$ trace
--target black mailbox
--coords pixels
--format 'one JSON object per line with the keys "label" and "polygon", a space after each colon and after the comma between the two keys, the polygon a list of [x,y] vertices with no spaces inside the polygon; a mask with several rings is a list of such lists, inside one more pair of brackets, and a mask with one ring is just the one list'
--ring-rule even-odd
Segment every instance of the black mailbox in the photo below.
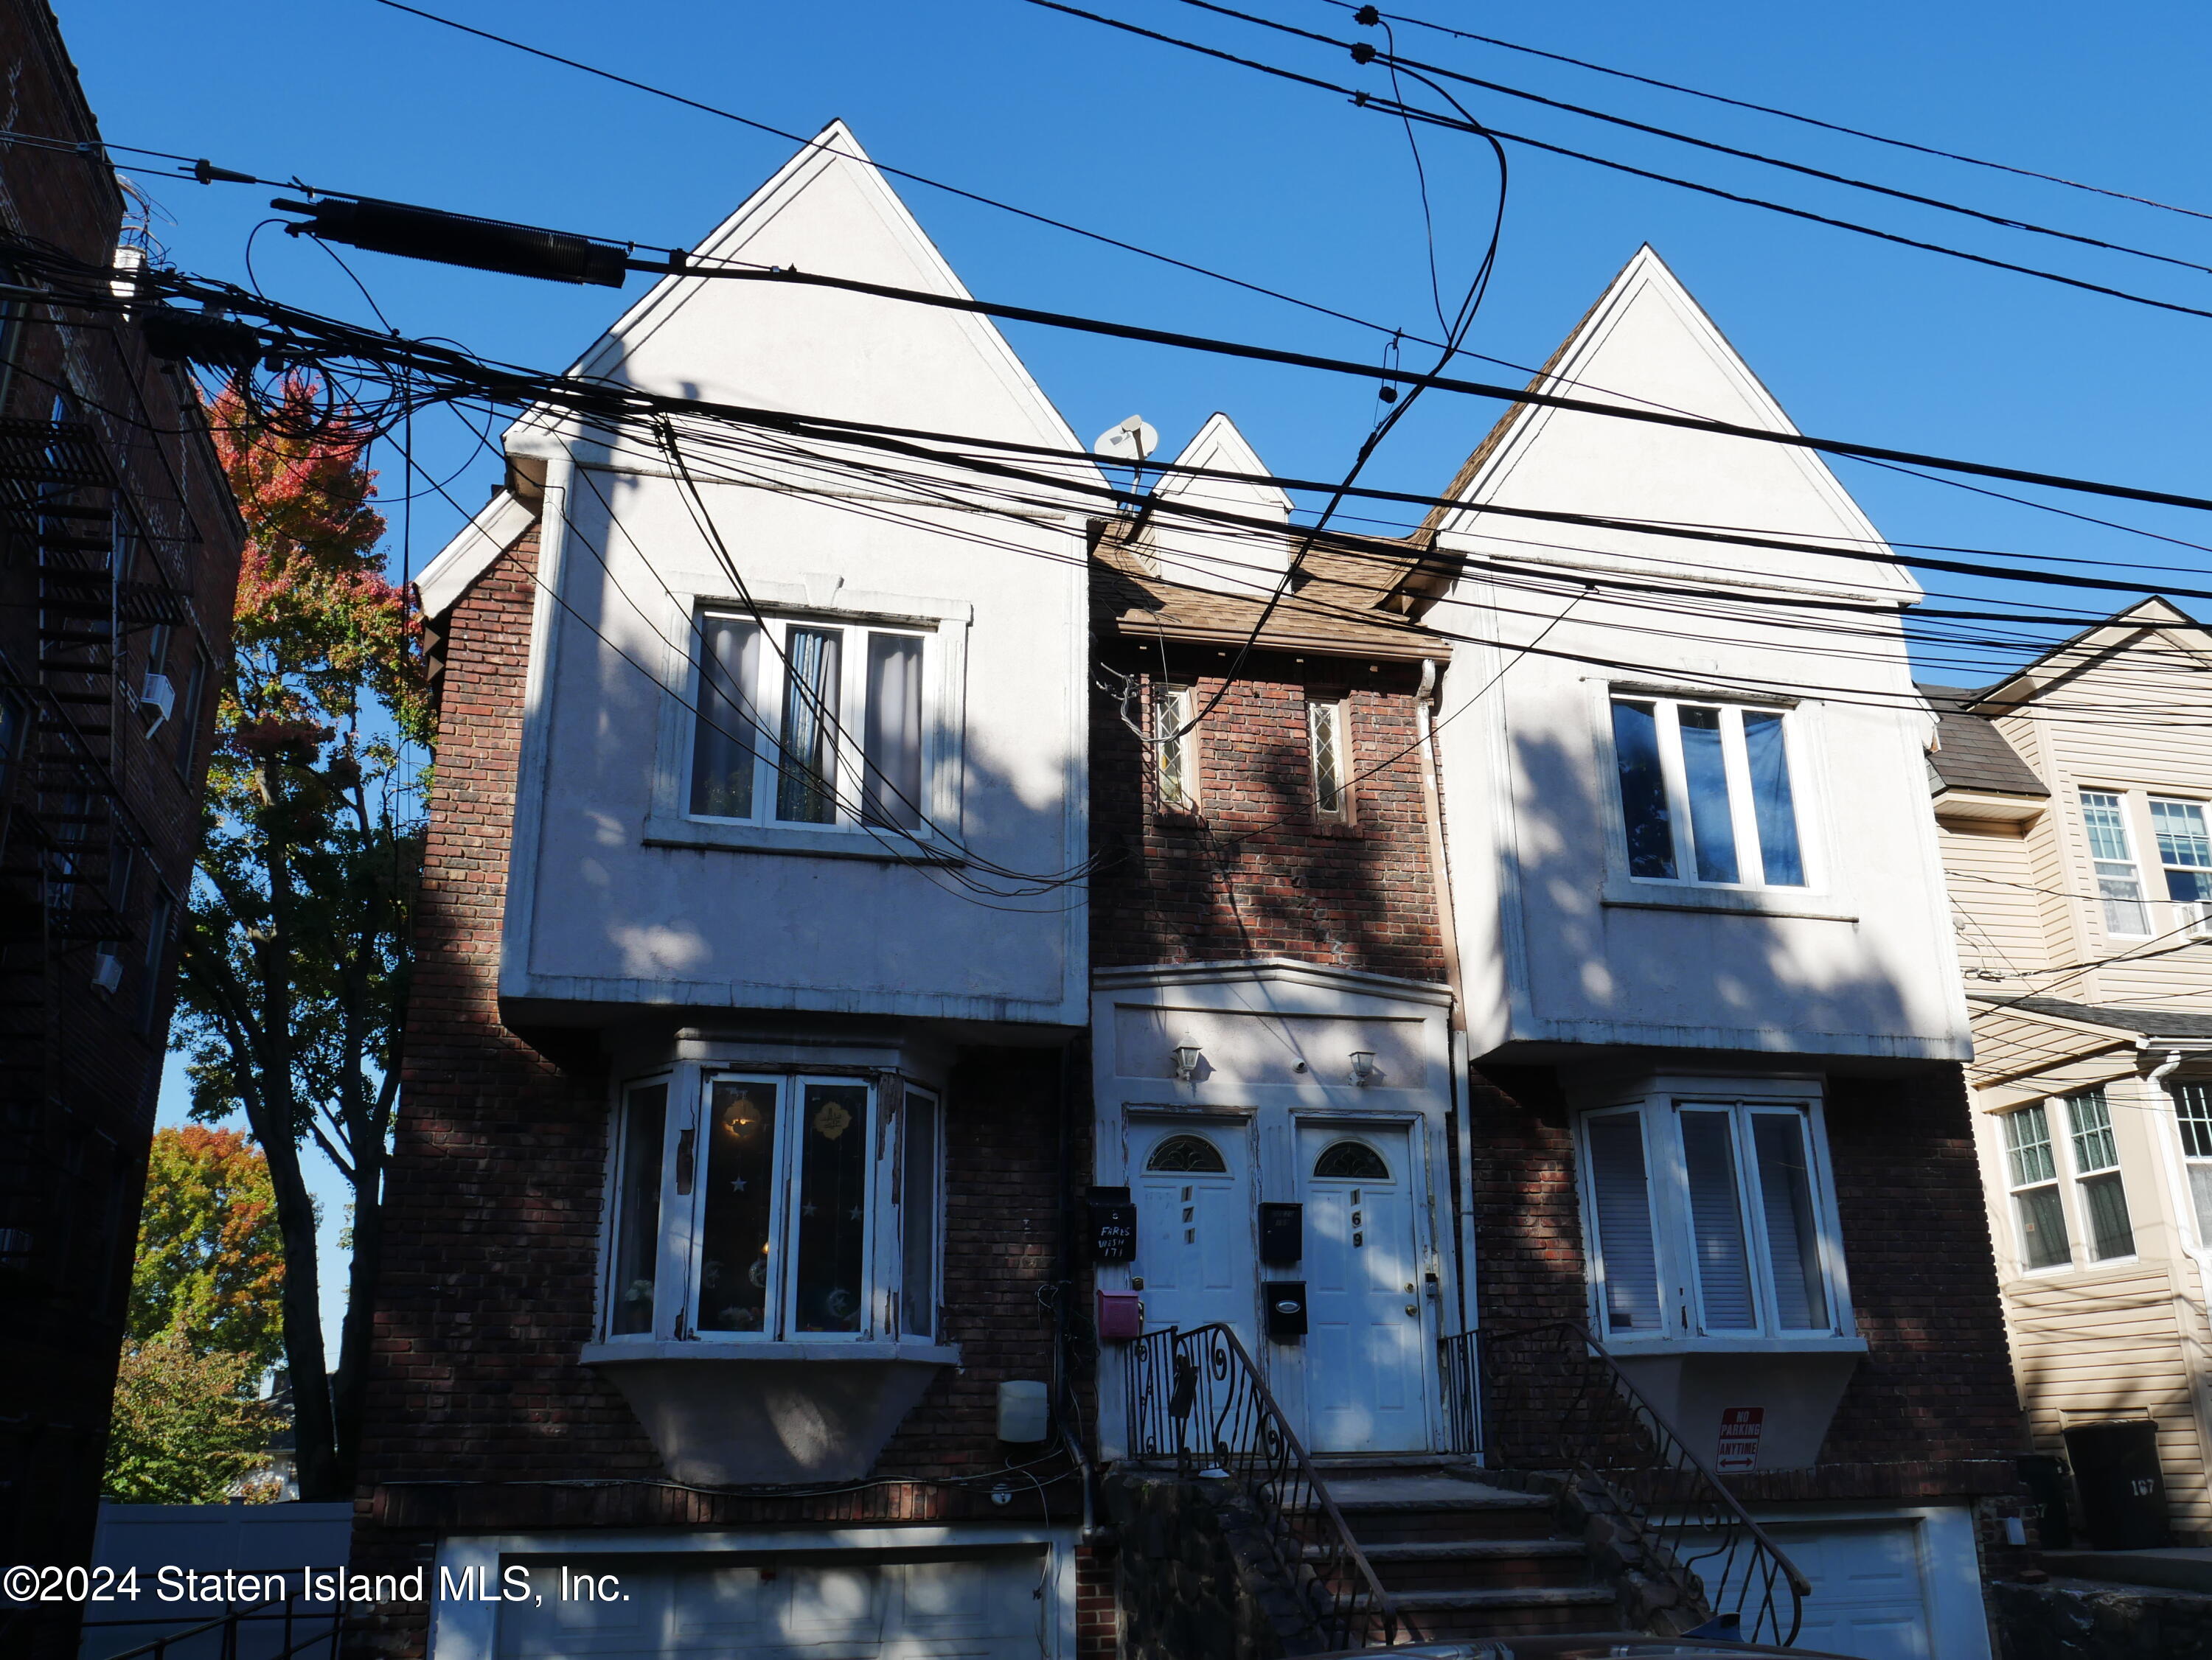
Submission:
{"label": "black mailbox", "polygon": [[1303,1205],[1297,1203],[1264,1202],[1259,1205],[1259,1253],[1261,1262],[1271,1264],[1291,1264],[1303,1260]]}
{"label": "black mailbox", "polygon": [[1304,1281],[1262,1282],[1266,1331],[1270,1342],[1291,1342],[1301,1340],[1308,1332],[1306,1285]]}
{"label": "black mailbox", "polygon": [[1088,1243],[1091,1259],[1097,1263],[1114,1263],[1133,1262],[1136,1253],[1137,1214],[1127,1187],[1093,1187],[1087,1190],[1086,1206],[1089,1215]]}

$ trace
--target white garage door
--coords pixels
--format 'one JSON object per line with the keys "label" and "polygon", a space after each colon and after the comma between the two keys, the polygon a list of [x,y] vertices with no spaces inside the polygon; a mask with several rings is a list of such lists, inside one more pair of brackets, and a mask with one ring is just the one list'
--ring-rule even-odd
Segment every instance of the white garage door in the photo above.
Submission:
{"label": "white garage door", "polygon": [[[571,1571],[619,1576],[624,1601],[562,1600],[549,1593],[542,1605],[513,1604],[501,1609],[497,1653],[504,1660],[671,1660],[690,1657],[779,1660],[1040,1660],[1046,1615],[1045,1556],[1035,1552],[975,1556],[886,1556],[849,1552],[834,1555],[726,1558],[626,1555],[566,1562]],[[532,1563],[533,1584],[548,1590],[559,1583],[559,1564]]]}
{"label": "white garage door", "polygon": [[1768,1523],[1768,1530],[1812,1584],[1796,1646],[1873,1660],[1930,1660],[1930,1618],[1917,1524],[1903,1520],[1850,1524]]}

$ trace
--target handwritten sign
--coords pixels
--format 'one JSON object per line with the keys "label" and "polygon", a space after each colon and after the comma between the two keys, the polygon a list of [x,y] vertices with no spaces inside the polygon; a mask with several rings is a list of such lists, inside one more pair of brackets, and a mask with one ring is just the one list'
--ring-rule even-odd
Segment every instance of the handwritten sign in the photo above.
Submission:
{"label": "handwritten sign", "polygon": [[1752,1472],[1756,1469],[1765,1415],[1764,1407],[1725,1408],[1722,1413],[1717,1449],[1717,1469],[1722,1474]]}

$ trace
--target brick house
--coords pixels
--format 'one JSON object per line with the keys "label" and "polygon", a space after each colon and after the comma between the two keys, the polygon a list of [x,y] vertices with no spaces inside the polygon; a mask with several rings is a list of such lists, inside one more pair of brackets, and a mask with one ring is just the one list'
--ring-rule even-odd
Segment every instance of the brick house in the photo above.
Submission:
{"label": "brick house", "polygon": [[[1550,1515],[1549,1500],[1455,1477],[1480,1452],[1469,1333],[1587,1322],[1711,1459],[1727,1411],[1761,1423],[1740,1486],[1816,1580],[1808,1641],[1850,1651],[1982,1660],[1977,1529],[2010,1493],[2016,1427],[1960,1075],[1966,1030],[1948,938],[1917,907],[1942,885],[1918,793],[1926,724],[1895,621],[1911,585],[1816,554],[1712,577],[1632,536],[1590,562],[1498,545],[1521,482],[1571,463],[1542,504],[1706,523],[1818,523],[1872,538],[1826,470],[1793,451],[1586,456],[1605,436],[1515,409],[1414,537],[1305,539],[1234,423],[1215,415],[1133,512],[1086,467],[1018,503],[956,470],[692,425],[618,435],[532,416],[507,433],[508,481],[420,581],[441,663],[438,770],[354,1566],[617,1573],[629,1602],[451,1600],[380,1611],[375,1640],[397,1654],[680,1654],[830,1645],[1069,1659],[1265,1638],[1218,1574],[1196,1595],[1119,1475],[1160,1425],[1162,1337],[1208,1331],[1358,1515],[1385,1524],[1412,1481],[1430,1508]],[[582,356],[583,371],[662,391],[1082,453],[1003,339],[978,317],[823,291],[670,277]],[[695,254],[961,294],[957,282],[845,129],[834,125],[711,234]],[[1773,426],[1782,416],[1655,257],[1644,255],[1561,349],[1578,380]],[[1571,1540],[1376,1546],[1377,1561],[1547,1564],[1538,1580],[1404,1591],[1426,1630],[1617,1627],[1615,1594]],[[1815,687],[1774,597],[1833,603],[1874,645]],[[1684,581],[1722,625],[1649,649]],[[1718,865],[1715,777],[1739,863]],[[1644,720],[1672,759],[1638,766]]]}
{"label": "brick house", "polygon": [[[129,239],[130,197],[100,150],[100,130],[45,0],[12,0],[0,9],[9,92],[2,127],[60,142],[0,149],[0,1551],[12,1563],[88,1561],[174,970],[173,929],[191,876],[219,664],[226,659],[242,529],[191,387],[177,367],[152,360],[124,298],[142,251]],[[66,1603],[33,1610],[0,1602],[0,1644],[12,1654],[75,1654],[77,1609]]]}

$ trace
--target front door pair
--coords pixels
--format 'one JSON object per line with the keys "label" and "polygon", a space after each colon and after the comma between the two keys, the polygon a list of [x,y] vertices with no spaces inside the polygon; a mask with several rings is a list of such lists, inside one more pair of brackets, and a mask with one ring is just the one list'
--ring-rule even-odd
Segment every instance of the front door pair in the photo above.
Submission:
{"label": "front door pair", "polygon": [[[1139,1210],[1138,1250],[1131,1271],[1141,1279],[1147,1329],[1222,1323],[1235,1330],[1294,1417],[1310,1450],[1328,1452],[1407,1451],[1429,1446],[1428,1380],[1432,1372],[1425,1337],[1412,1137],[1406,1124],[1300,1121],[1291,1141],[1303,1218],[1303,1258],[1297,1265],[1259,1261],[1252,1132],[1244,1120],[1133,1121],[1128,1139],[1133,1191]],[[1310,1329],[1302,1342],[1268,1342],[1261,1308],[1262,1283],[1269,1280],[1304,1280]]]}

